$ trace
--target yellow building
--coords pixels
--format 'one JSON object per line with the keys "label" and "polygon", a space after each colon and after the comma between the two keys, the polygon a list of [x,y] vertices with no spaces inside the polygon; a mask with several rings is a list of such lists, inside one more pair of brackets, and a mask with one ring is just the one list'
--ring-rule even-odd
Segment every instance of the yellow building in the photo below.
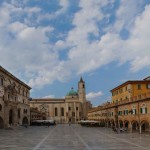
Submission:
{"label": "yellow building", "polygon": [[149,132],[150,130],[150,77],[147,78],[143,80],[133,81],[128,81],[111,90],[112,94],[112,102],[108,102],[102,105],[92,109],[88,111],[88,119],[91,120],[95,120],[99,121],[102,126],[111,127],[115,126],[116,127],[123,128],[127,128],[129,132],[130,131],[137,131],[140,133],[145,132]]}
{"label": "yellow building", "polygon": [[149,81],[147,77],[146,79],[142,80],[128,81],[118,86],[111,90],[112,96],[112,102],[115,103],[129,99],[130,101],[130,99],[135,97],[138,98],[139,98],[144,95],[146,96],[145,94],[149,92],[150,92],[150,79]]}

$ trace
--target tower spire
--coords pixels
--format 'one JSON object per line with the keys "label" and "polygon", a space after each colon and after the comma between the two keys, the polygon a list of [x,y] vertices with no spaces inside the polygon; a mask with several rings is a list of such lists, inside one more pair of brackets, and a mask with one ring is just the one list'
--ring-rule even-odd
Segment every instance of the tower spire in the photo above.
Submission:
{"label": "tower spire", "polygon": [[82,78],[82,77],[81,75],[80,82],[84,82]]}

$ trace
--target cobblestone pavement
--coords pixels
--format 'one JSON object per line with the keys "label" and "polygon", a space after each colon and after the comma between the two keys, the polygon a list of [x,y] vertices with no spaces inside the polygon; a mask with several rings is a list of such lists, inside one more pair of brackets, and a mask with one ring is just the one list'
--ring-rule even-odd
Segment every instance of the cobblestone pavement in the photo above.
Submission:
{"label": "cobblestone pavement", "polygon": [[138,133],[122,133],[118,134],[114,133],[111,129],[103,128],[95,128],[83,127],[79,125],[56,125],[58,126],[43,127],[30,127],[26,128],[22,127],[18,127],[12,130],[0,130],[0,150],[150,150],[150,135],[146,134],[139,135]]}

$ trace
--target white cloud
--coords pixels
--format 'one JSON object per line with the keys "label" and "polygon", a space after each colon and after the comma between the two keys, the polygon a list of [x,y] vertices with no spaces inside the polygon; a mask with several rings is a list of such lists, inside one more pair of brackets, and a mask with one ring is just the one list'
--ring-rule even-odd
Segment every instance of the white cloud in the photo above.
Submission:
{"label": "white cloud", "polygon": [[39,15],[38,19],[38,22],[45,20],[48,20],[53,19],[59,16],[59,15],[63,15],[67,10],[70,4],[69,0],[59,0],[59,4],[60,8],[56,11],[52,13],[49,13],[42,15],[43,14]]}
{"label": "white cloud", "polygon": [[98,98],[104,94],[100,91],[98,92],[91,92],[86,95],[87,100],[94,100],[98,99],[100,99]]}
{"label": "white cloud", "polygon": [[[142,68],[150,66],[149,60],[150,56],[149,51],[150,46],[148,41],[150,37],[149,32],[150,32],[149,28],[150,24],[149,20],[150,8],[148,5],[145,10],[141,14],[141,6],[143,1],[138,1],[134,0],[130,1],[122,0],[119,8],[116,14],[116,21],[114,26],[110,26],[112,32],[107,31],[102,37],[98,39],[100,30],[98,26],[97,22],[99,22],[104,18],[104,14],[101,10],[101,6],[109,4],[108,0],[104,5],[102,1],[90,1],[80,0],[80,4],[81,10],[75,14],[73,22],[74,27],[69,33],[66,41],[66,45],[72,46],[68,54],[69,59],[69,63],[73,64],[77,70],[77,74],[80,74],[94,70],[102,66],[110,63],[113,61],[118,61],[120,65],[127,62],[131,62],[131,71],[137,71]],[[129,30],[129,39],[123,40],[120,35],[120,31],[125,28]],[[98,38],[95,40],[89,40],[89,34],[92,34]]]}
{"label": "white cloud", "polygon": [[[49,26],[43,27],[44,26],[30,27],[28,24],[17,21],[10,22],[11,18],[12,12],[17,9],[17,10],[20,8],[15,8],[15,6],[10,4],[5,3],[1,6],[4,11],[7,15],[6,14],[7,18],[5,20],[1,20],[1,24],[4,28],[0,27],[0,51],[2,55],[0,55],[1,65],[16,73],[16,72],[20,72],[20,71],[25,73],[23,77],[21,75],[20,77],[21,79],[25,77],[29,81],[29,85],[34,88],[39,88],[45,85],[45,84],[49,84],[56,80],[64,81],[65,79],[69,79],[69,77],[70,71],[67,71],[67,68],[65,69],[63,61],[59,61],[58,54],[57,52],[53,51],[52,46],[53,48],[53,45],[49,43],[49,39],[52,31],[53,31],[53,27]],[[23,9],[29,10],[33,10],[31,11],[25,11],[29,13],[33,12],[38,11],[34,6],[33,9],[25,8]],[[3,14],[0,14],[0,19],[2,15]]]}
{"label": "white cloud", "polygon": [[44,96],[43,98],[55,98],[55,95],[46,95],[48,96]]}
{"label": "white cloud", "polygon": [[[145,67],[150,67],[150,41],[149,43],[150,35],[150,6],[147,6],[142,13],[139,7],[142,0],[137,1],[133,0],[131,1],[121,0],[121,4],[116,14],[116,19],[114,25],[110,25],[106,31],[106,33],[101,36],[101,32],[99,24],[105,17],[102,8],[108,4],[114,2],[108,0],[104,1],[98,0],[80,0],[79,4],[80,10],[76,12],[72,21],[74,28],[69,31],[66,39],[60,39],[52,44],[49,41],[55,28],[51,26],[44,26],[36,24],[36,20],[32,21],[32,15],[36,13],[36,18],[40,17],[41,8],[37,7],[25,7],[19,6],[16,0],[9,4],[5,2],[0,6],[0,51],[2,55],[0,55],[1,65],[15,72],[22,72],[24,69],[24,75],[26,79],[33,88],[38,88],[51,83],[55,80],[63,81],[68,80],[73,75],[82,74],[86,72],[90,72],[114,61],[117,61],[121,64],[128,62],[131,62],[131,71],[137,71]],[[56,16],[65,13],[69,6],[69,0],[59,0],[60,9],[52,14],[44,14],[44,18],[48,15]],[[63,61],[59,59],[60,51],[65,48],[69,48],[68,58]],[[120,32],[124,27],[128,29],[130,35],[127,40],[122,40],[120,36]],[[28,15],[20,21],[18,18],[24,14]],[[96,39],[89,39],[91,34]],[[92,96],[97,93],[91,93]]]}

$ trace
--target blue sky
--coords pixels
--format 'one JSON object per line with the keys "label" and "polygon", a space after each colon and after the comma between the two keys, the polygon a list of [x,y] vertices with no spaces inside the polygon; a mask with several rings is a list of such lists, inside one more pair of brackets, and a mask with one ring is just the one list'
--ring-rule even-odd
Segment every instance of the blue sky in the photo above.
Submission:
{"label": "blue sky", "polygon": [[150,75],[150,0],[66,0],[14,0],[0,0],[0,65],[2,66],[32,87],[31,93],[31,97],[35,98],[44,97],[52,97],[63,98],[72,86],[77,91],[77,84],[81,76],[82,76],[86,83],[86,87],[87,99],[91,101],[94,106],[99,105],[105,101],[111,100],[111,95],[110,90],[120,84],[128,80],[142,79]]}

